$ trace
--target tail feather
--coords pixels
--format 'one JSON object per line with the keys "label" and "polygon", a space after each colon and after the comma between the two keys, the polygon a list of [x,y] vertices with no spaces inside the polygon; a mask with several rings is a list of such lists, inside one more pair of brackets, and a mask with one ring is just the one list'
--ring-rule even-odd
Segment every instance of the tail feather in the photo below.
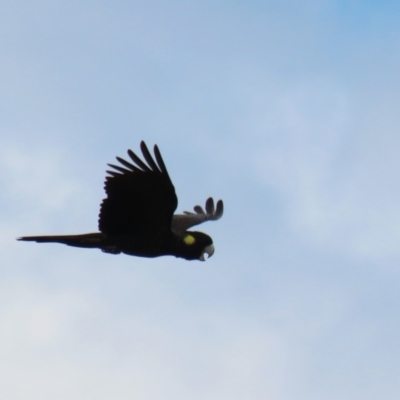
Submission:
{"label": "tail feather", "polygon": [[20,237],[16,240],[25,241],[33,241],[39,243],[59,243],[64,244],[70,246],[88,248],[101,248],[103,243],[105,239],[104,234],[100,233],[88,233],[90,234],[68,235],[39,236],[30,236]]}

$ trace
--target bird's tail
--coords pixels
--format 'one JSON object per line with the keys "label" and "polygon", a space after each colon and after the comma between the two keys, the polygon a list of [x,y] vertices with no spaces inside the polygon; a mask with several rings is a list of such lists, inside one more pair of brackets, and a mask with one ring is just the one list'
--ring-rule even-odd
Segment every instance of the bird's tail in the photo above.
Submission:
{"label": "bird's tail", "polygon": [[27,236],[18,238],[17,240],[24,241],[32,241],[40,243],[61,243],[67,245],[76,247],[91,248],[101,248],[105,238],[102,233],[88,233],[90,234],[68,235],[40,236]]}

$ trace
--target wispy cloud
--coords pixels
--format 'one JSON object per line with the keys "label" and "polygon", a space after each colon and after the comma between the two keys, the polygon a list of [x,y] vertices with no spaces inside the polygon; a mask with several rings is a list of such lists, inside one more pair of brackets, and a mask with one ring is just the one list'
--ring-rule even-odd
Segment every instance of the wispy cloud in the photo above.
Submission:
{"label": "wispy cloud", "polygon": [[[0,17],[0,43],[5,55],[0,70],[0,186],[0,245],[1,249],[0,288],[0,370],[2,377],[1,398],[156,399],[355,399],[398,398],[399,359],[396,344],[398,299],[399,215],[398,206],[399,99],[397,6],[385,2],[373,5],[324,1],[247,3],[162,1],[133,3],[37,2],[33,5],[23,0],[7,4]],[[179,197],[179,212],[201,203],[210,195],[223,198],[227,208],[223,220],[200,227],[213,235],[217,253],[205,263],[189,263],[169,257],[150,260],[58,245],[15,242],[18,235],[96,232],[99,205],[105,194],[103,188],[105,166],[128,148],[136,151],[141,140],[159,144]]]}

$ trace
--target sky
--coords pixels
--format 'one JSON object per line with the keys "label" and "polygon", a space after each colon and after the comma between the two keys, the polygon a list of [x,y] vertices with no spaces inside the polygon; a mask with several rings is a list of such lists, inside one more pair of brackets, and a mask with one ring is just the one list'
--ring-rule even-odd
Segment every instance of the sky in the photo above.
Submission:
{"label": "sky", "polygon": [[[0,3],[0,253],[0,397],[5,399],[154,400],[323,400],[397,400],[400,395],[400,323],[399,319],[400,237],[400,134],[400,4],[394,1],[274,0],[241,2],[234,0],[67,1],[17,1]],[[178,213],[203,204],[210,195],[225,202],[224,218],[198,228],[213,237],[216,253],[204,263],[168,257],[145,259],[59,245],[16,242],[21,235],[95,233],[107,165],[130,149],[138,153],[141,139],[151,146],[158,144],[178,195]]]}

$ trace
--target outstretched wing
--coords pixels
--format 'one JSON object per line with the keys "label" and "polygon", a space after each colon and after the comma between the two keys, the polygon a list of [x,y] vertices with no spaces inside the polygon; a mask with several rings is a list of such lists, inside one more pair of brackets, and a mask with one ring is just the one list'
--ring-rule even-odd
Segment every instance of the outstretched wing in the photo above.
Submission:
{"label": "outstretched wing", "polygon": [[197,205],[194,208],[195,213],[185,211],[184,214],[177,214],[173,216],[172,223],[172,230],[175,232],[181,232],[185,231],[191,227],[202,223],[208,221],[213,221],[217,220],[221,218],[223,214],[223,204],[222,200],[219,200],[216,205],[216,209],[214,206],[214,201],[211,197],[207,199],[205,206],[206,211],[204,211],[202,207]]}
{"label": "outstretched wing", "polygon": [[128,153],[133,163],[127,161],[119,157],[116,158],[122,166],[107,164],[115,170],[109,171],[105,181],[105,189],[107,196],[103,201],[101,205],[99,219],[99,230],[104,233],[111,234],[125,234],[156,233],[167,230],[171,230],[171,223],[173,214],[177,206],[177,198],[174,187],[169,176],[157,145],[154,146],[155,161],[145,143],[142,141],[140,146],[145,162],[129,149]]}

